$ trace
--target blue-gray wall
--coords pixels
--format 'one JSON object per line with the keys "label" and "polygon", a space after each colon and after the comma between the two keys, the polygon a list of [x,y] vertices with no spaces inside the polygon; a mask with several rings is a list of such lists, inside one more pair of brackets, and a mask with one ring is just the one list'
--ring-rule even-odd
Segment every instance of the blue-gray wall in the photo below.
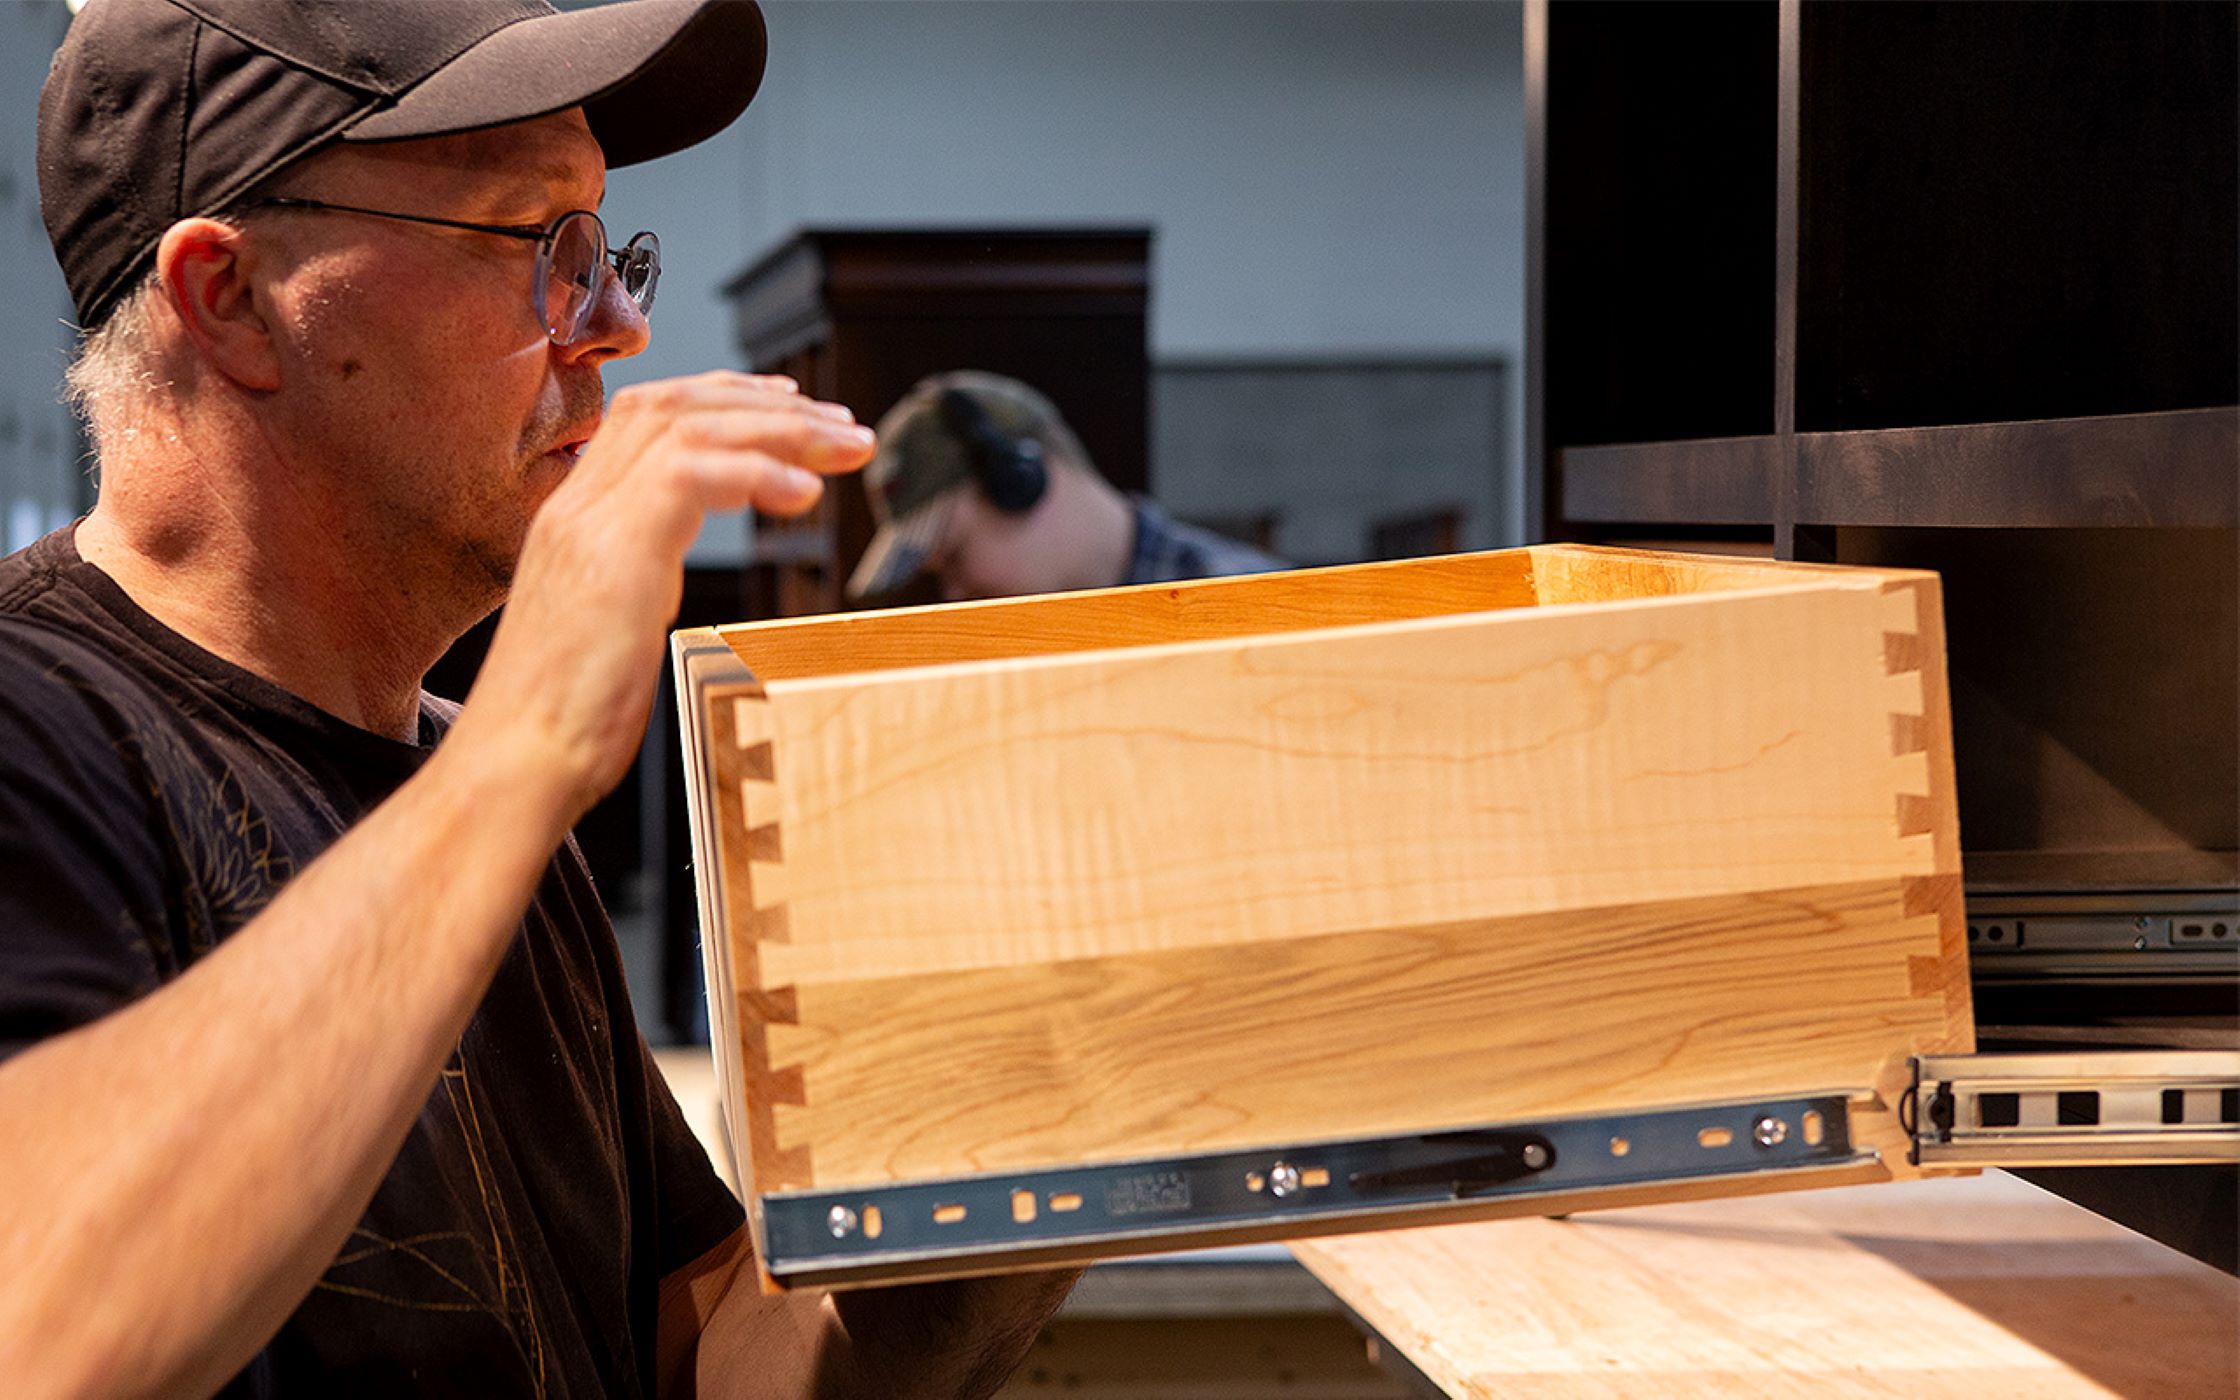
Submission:
{"label": "blue-gray wall", "polygon": [[71,305],[39,216],[34,155],[37,97],[53,50],[66,31],[69,15],[59,0],[0,0],[0,249],[0,301],[8,320],[0,339],[0,552],[17,548],[74,516],[90,496],[80,460],[83,448],[74,420],[58,403],[57,392],[74,334],[70,327]]}
{"label": "blue-gray wall", "polygon": [[[763,92],[744,119],[720,138],[677,158],[613,175],[610,223],[660,220],[668,269],[654,347],[616,380],[737,362],[715,288],[753,256],[804,225],[1144,224],[1156,228],[1150,337],[1154,361],[1499,357],[1509,361],[1507,425],[1522,424],[1523,274],[1522,7],[1516,0],[1368,0],[1362,4],[1239,0],[766,0],[772,56]],[[1503,474],[1471,543],[1514,539],[1521,498],[1513,427],[1497,464]],[[1242,508],[1220,484],[1177,479],[1152,463],[1160,494]],[[702,535],[702,558],[734,557],[743,536],[729,520]],[[1315,481],[1316,499],[1334,498],[1332,482]]]}
{"label": "blue-gray wall", "polygon": [[[612,225],[661,231],[667,264],[652,349],[610,375],[614,384],[739,362],[717,286],[756,254],[804,225],[1143,224],[1156,228],[1150,349],[1156,364],[1230,360],[1505,359],[1509,405],[1484,482],[1409,487],[1481,500],[1470,543],[1513,539],[1520,495],[1515,477],[1523,337],[1523,138],[1521,4],[1504,0],[766,0],[773,52],[763,93],[744,119],[712,142],[659,163],[615,172],[607,205]],[[38,220],[31,150],[37,88],[68,19],[61,0],[0,0],[0,224],[19,256],[0,261],[0,289],[11,319],[0,352],[0,544],[75,510],[83,492],[76,435],[55,400],[70,311]],[[1162,495],[1245,510],[1238,483],[1206,479],[1202,454],[1153,475]],[[1361,495],[1340,452],[1302,489],[1321,502]],[[711,524],[697,550],[705,563],[739,558],[743,531],[733,518]],[[1326,521],[1316,539],[1344,533]]]}

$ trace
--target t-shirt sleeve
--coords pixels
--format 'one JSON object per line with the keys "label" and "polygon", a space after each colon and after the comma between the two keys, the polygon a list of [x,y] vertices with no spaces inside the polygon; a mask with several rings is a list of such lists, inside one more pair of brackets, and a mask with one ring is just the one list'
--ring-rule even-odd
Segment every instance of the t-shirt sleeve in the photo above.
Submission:
{"label": "t-shirt sleeve", "polygon": [[52,1036],[92,1022],[157,987],[163,976],[156,951],[163,915],[164,853],[150,830],[151,797],[136,783],[121,722],[101,701],[94,677],[62,654],[0,632],[0,1061]]}
{"label": "t-shirt sleeve", "polygon": [[743,1207],[717,1173],[704,1147],[691,1129],[641,1034],[633,1037],[647,1089],[655,1177],[659,1195],[656,1255],[659,1276],[666,1277],[724,1241],[745,1222]]}

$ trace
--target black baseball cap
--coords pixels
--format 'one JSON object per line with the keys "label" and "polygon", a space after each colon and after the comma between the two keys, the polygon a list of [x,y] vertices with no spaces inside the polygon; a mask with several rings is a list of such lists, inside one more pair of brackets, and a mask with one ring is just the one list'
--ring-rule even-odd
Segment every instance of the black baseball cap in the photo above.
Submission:
{"label": "black baseball cap", "polygon": [[511,123],[581,106],[611,168],[652,159],[713,136],[745,110],[761,81],[766,55],[765,25],[754,0],[636,0],[559,12],[543,0],[88,0],[55,56],[40,99],[37,156],[43,218],[84,328],[96,327],[144,272],[164,231],[180,218],[219,213],[277,170],[335,141],[374,142],[442,135]]}

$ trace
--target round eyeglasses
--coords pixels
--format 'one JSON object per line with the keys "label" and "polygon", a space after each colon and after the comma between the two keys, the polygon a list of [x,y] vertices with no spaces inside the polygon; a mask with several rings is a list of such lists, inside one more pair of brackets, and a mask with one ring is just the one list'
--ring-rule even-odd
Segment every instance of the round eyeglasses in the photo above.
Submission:
{"label": "round eyeglasses", "polygon": [[553,344],[569,345],[581,336],[600,293],[602,264],[611,265],[620,287],[643,315],[650,315],[660,270],[659,239],[650,231],[639,231],[620,249],[609,249],[604,224],[592,210],[564,212],[543,229],[477,223],[276,195],[247,206],[331,211],[412,222],[533,241],[537,244],[537,262],[532,294],[536,313]]}

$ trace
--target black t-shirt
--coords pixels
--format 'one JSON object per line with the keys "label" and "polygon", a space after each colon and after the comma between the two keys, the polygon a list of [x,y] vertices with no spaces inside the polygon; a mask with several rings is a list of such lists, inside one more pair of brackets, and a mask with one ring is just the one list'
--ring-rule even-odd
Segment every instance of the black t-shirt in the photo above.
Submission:
{"label": "black t-shirt", "polygon": [[[363,1219],[309,1297],[226,1394],[633,1395],[652,1391],[658,1281],[734,1232],[743,1214],[685,1125],[635,1026],[611,929],[572,842],[549,865],[511,948]],[[291,878],[420,767],[447,725],[453,707],[425,696],[416,745],[356,728],[195,646],[145,613],[106,575],[78,558],[68,529],[0,561],[0,1060],[158,989],[256,915]]]}

